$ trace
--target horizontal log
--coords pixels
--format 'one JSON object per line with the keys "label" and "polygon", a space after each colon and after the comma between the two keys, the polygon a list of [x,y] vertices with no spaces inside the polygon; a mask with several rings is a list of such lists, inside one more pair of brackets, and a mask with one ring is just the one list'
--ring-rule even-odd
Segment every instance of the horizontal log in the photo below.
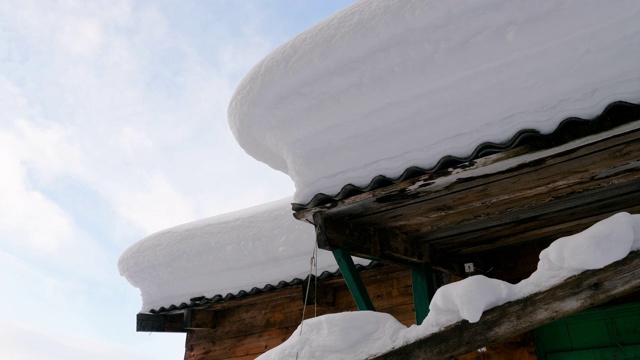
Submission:
{"label": "horizontal log", "polygon": [[409,268],[429,262],[433,267],[450,273],[460,275],[464,274],[462,266],[455,256],[435,251],[428,243],[412,240],[402,233],[391,229],[384,228],[360,227],[343,219],[336,219],[326,216],[322,213],[315,213],[314,218],[318,247],[330,251],[339,248],[347,248],[352,255],[377,261],[389,261],[393,263],[403,265]]}
{"label": "horizontal log", "polygon": [[[640,130],[605,140],[601,143],[587,144],[543,156],[513,161],[512,167],[502,170],[487,168],[485,173],[479,172],[461,173],[442,179],[436,184],[425,187],[404,203],[397,202],[392,208],[386,201],[367,210],[364,203],[360,209],[354,204],[349,219],[360,227],[384,225],[398,229],[413,240],[428,242],[441,251],[454,252],[486,242],[485,248],[503,246],[501,238],[508,235],[530,232],[531,237],[520,237],[521,241],[534,241],[540,239],[531,231],[599,214],[606,216],[619,211],[624,211],[637,204],[637,194],[640,188]],[[327,215],[337,217],[336,210],[330,210]],[[568,233],[580,230],[567,228]],[[449,182],[447,186],[442,187],[441,182]],[[398,196],[404,196],[402,191],[398,189]]]}
{"label": "horizontal log", "polygon": [[239,358],[254,358],[263,353],[281,344],[289,338],[298,325],[292,327],[267,330],[252,336],[244,336],[222,339],[218,339],[212,330],[190,330],[187,334],[185,354],[184,360],[223,360]]}
{"label": "horizontal log", "polygon": [[577,312],[602,304],[640,289],[640,252],[633,252],[623,259],[601,269],[586,271],[567,280],[549,289],[486,311],[477,324],[464,321],[455,324],[427,337],[401,347],[384,354],[370,358],[376,360],[398,360],[411,359],[420,360],[449,359],[504,340],[515,335],[521,334]]}
{"label": "horizontal log", "polygon": [[156,314],[138,313],[136,319],[136,331],[141,332],[186,332],[184,325],[184,316],[182,313],[166,314]]}
{"label": "horizontal log", "polygon": [[416,264],[428,261],[429,250],[426,245],[415,242],[409,242],[404,234],[390,229],[378,229],[371,227],[364,228],[342,219],[337,219],[326,216],[322,213],[315,213],[314,218],[318,246],[322,249],[331,250],[342,248],[348,249],[352,255],[359,256],[374,260],[391,260],[399,263]]}
{"label": "horizontal log", "polygon": [[[184,323],[186,328],[192,330],[208,330],[210,335],[216,339],[249,336],[268,330],[281,328],[294,327],[300,324],[304,302],[304,293],[301,286],[277,290],[270,293],[258,294],[242,299],[238,299],[236,306],[231,305],[237,301],[231,301],[225,304],[216,304],[200,309],[191,309],[184,311]],[[410,272],[404,268],[392,266],[383,266],[361,272],[362,278],[371,296],[372,300],[379,310],[391,313],[395,307],[407,304],[412,304]],[[321,307],[308,306],[305,318],[328,313],[357,310],[342,277],[327,281],[318,283],[318,294],[331,294],[331,303],[324,301]],[[272,293],[280,293],[277,297]],[[263,298],[269,299],[264,302]]]}
{"label": "horizontal log", "polygon": [[[301,322],[303,304],[301,286],[297,286],[268,293],[255,295],[231,301],[225,304],[215,304],[205,309],[194,309],[188,312],[189,319],[185,358],[192,360],[209,360],[243,358],[257,355],[281,343],[288,338]],[[408,327],[415,322],[411,288],[410,272],[405,268],[394,266],[381,266],[360,273],[377,310],[391,314]],[[322,314],[357,310],[343,279],[339,278],[319,284],[318,291],[323,292],[328,285],[334,294],[334,307],[307,307],[306,318]],[[277,297],[272,293],[281,293]]]}

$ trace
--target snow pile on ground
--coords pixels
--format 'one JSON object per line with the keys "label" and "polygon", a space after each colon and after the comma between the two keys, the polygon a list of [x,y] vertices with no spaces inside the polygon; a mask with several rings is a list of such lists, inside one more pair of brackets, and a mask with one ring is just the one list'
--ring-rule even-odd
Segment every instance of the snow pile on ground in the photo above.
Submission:
{"label": "snow pile on ground", "polygon": [[549,288],[562,281],[585,270],[601,268],[625,257],[632,251],[640,251],[640,215],[631,215],[627,213],[619,213],[596,224],[579,234],[558,239],[541,253],[537,270],[528,278],[515,285],[478,275],[439,288],[430,305],[430,312],[422,325],[406,328],[390,315],[368,312],[349,312],[323,316],[305,321],[296,331],[286,342],[257,358],[262,360],[279,359],[318,360],[323,359],[365,359],[427,336],[461,320],[477,322],[486,310]]}
{"label": "snow pile on ground", "polygon": [[[315,245],[315,227],[293,219],[289,198],[241,211],[205,219],[170,228],[148,236],[130,247],[121,255],[118,265],[120,272],[134,286],[140,289],[143,301],[142,312],[188,301],[192,297],[223,295],[253,288],[306,277],[310,270],[310,261]],[[331,253],[323,250],[318,250],[318,274],[325,270],[335,271],[338,267]],[[355,259],[357,263],[369,263],[363,259]]]}
{"label": "snow pile on ground", "polygon": [[522,128],[536,129],[544,133],[552,132],[560,121],[571,116],[593,118],[614,100],[640,103],[640,1],[620,0],[613,3],[598,0],[514,1],[492,0],[486,1],[364,0],[356,3],[304,32],[279,48],[255,66],[238,87],[229,106],[229,123],[236,139],[248,154],[289,175],[296,184],[295,202],[305,202],[318,192],[336,194],[345,184],[366,185],[376,174],[397,177],[409,166],[431,167],[445,155],[468,156],[482,141],[504,142]]}
{"label": "snow pile on ground", "polygon": [[302,324],[302,336],[300,336],[301,327],[296,330],[289,340],[280,346],[262,355],[257,359],[266,360],[303,359],[316,359],[347,360],[364,359],[371,354],[380,353],[393,346],[394,340],[407,328],[389,314],[366,311],[330,314],[307,320]]}

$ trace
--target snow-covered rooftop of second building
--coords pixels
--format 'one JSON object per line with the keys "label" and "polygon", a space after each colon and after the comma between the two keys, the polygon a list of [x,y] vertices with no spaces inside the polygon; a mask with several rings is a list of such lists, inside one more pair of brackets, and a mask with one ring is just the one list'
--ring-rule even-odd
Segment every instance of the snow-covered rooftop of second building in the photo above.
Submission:
{"label": "snow-covered rooftop of second building", "polygon": [[398,176],[409,166],[430,167],[446,155],[466,156],[483,142],[504,142],[523,129],[534,129],[548,134],[564,119],[572,116],[592,118],[613,101],[640,103],[640,2],[621,0],[612,3],[592,0],[532,2],[526,0],[481,2],[470,0],[450,2],[417,0],[397,1],[368,0],[358,2],[304,32],[279,48],[254,67],[238,87],[229,107],[229,122],[236,139],[250,155],[291,176],[296,185],[295,201],[305,203],[316,193],[336,194],[345,184],[366,185],[376,175]]}
{"label": "snow-covered rooftop of second building", "polygon": [[[306,277],[311,270],[310,261],[314,249],[315,235],[314,227],[294,219],[291,212],[291,198],[277,201],[240,211],[204,219],[166,229],[148,236],[130,247],[121,255],[118,265],[121,274],[134,286],[140,289],[143,301],[142,312],[190,302],[190,298],[232,294],[286,281]],[[317,274],[327,271],[336,271],[338,266],[331,253],[320,249],[317,255]],[[363,259],[354,259],[359,264],[370,263]]]}

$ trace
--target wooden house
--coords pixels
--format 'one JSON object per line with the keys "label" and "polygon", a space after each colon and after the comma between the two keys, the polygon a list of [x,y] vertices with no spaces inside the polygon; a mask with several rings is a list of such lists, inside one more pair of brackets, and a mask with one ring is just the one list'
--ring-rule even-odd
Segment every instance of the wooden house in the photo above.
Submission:
{"label": "wooden house", "polygon": [[[582,231],[596,222],[621,211],[638,213],[640,209],[640,114],[638,105],[617,103],[610,106],[595,120],[567,119],[550,135],[520,132],[508,144],[483,144],[467,159],[444,159],[433,169],[410,169],[399,179],[375,178],[366,189],[348,187],[335,197],[318,196],[307,205],[297,207],[296,218],[314,223],[319,247],[333,251],[339,263],[348,261],[348,254],[404,265],[411,271],[417,322],[425,317],[434,282],[434,269],[460,278],[473,271],[510,282],[521,281],[535,270],[538,253],[556,239]],[[475,349],[484,349],[480,358],[530,358],[535,344],[538,358],[558,359],[589,358],[640,358],[640,291],[640,254],[634,253],[628,260],[614,264],[602,271],[584,274],[544,292],[492,310],[477,324],[462,323],[419,342],[384,355],[380,359],[424,359],[457,357]],[[374,309],[367,299],[366,288],[356,280],[349,285],[361,309]],[[496,354],[488,346],[521,334],[516,347],[525,352],[505,352],[500,345]],[[609,305],[539,328],[558,319],[603,304]],[[534,329],[535,341],[526,333]]]}
{"label": "wooden house", "polygon": [[[540,251],[560,237],[575,234],[618,212],[640,213],[640,51],[637,1],[620,1],[613,5],[596,2],[468,2],[360,1],[295,38],[259,63],[241,83],[229,106],[230,127],[240,145],[253,157],[291,176],[306,203],[293,204],[292,216],[315,229],[317,247],[332,252],[341,271],[249,289],[233,294],[202,297],[138,315],[138,331],[177,331],[186,333],[185,359],[251,359],[287,340],[304,318],[357,309],[387,312],[406,325],[422,323],[436,287],[477,274],[514,283],[528,277],[536,268]],[[640,359],[640,254],[636,252],[601,269],[587,271],[540,292],[486,311],[478,323],[460,322],[434,334],[381,355],[378,359]],[[357,267],[351,255],[375,261],[372,265]]]}
{"label": "wooden house", "polygon": [[[506,144],[483,144],[467,159],[444,159],[434,169],[410,169],[399,179],[376,178],[367,188],[348,187],[335,197],[319,195],[307,204],[293,204],[298,220],[314,223],[319,247],[333,251],[344,276],[327,272],[314,279],[300,279],[223,297],[195,298],[189,303],[138,316],[138,331],[186,331],[185,359],[251,359],[285,341],[305,317],[359,309],[387,312],[406,325],[419,323],[428,311],[428,302],[434,288],[444,283],[478,273],[511,282],[522,280],[535,270],[538,253],[557,238],[579,232],[600,220],[620,211],[640,213],[640,106],[627,103],[611,104],[596,120],[567,119],[549,136],[523,130]],[[567,359],[617,355],[621,359],[640,358],[640,255],[632,254],[628,258],[607,268],[586,273],[538,295],[491,310],[476,324],[462,323],[432,337],[385,355],[381,359],[430,358],[491,359]],[[348,254],[374,259],[377,263],[356,269]]]}

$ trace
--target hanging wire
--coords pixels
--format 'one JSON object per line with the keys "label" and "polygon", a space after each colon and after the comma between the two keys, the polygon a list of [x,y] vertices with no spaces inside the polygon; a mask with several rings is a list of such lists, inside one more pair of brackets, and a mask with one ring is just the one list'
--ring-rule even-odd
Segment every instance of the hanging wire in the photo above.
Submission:
{"label": "hanging wire", "polygon": [[[314,317],[317,317],[317,286],[318,282],[317,275],[317,255],[318,249],[317,242],[314,241],[314,247],[310,261],[310,269],[309,273],[307,277],[307,284],[304,301],[303,308],[302,317],[300,327],[300,338],[302,335],[302,333],[309,294],[309,290],[311,286],[311,281],[312,275],[314,278]],[[296,360],[298,359],[299,352],[296,352]]]}
{"label": "hanging wire", "polygon": [[317,242],[314,242],[315,246],[314,247],[314,251],[312,259],[313,259],[314,277],[314,318],[317,317],[317,307],[318,281],[318,272],[317,259],[317,255],[318,249]]}

